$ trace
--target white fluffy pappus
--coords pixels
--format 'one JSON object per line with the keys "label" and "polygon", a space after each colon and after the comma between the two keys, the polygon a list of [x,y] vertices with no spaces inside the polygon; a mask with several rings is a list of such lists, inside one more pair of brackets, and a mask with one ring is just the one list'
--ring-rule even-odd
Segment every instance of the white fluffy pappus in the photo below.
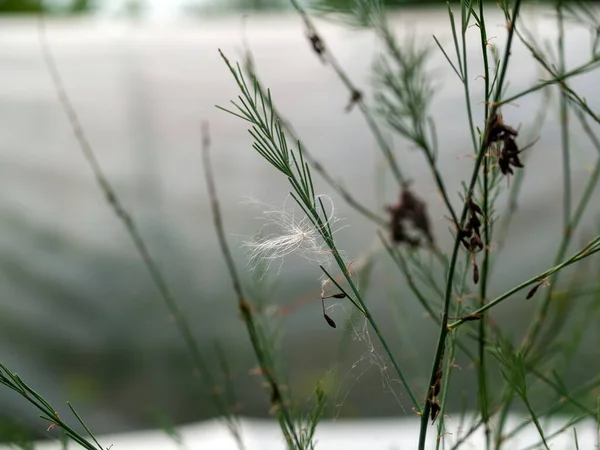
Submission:
{"label": "white fluffy pappus", "polygon": [[[279,270],[281,270],[285,257],[292,254],[297,255],[305,259],[328,267],[333,259],[331,252],[324,242],[319,231],[299,207],[301,218],[294,206],[287,207],[287,198],[282,207],[278,208],[251,199],[247,202],[262,209],[261,219],[267,222],[259,230],[256,235],[249,240],[243,242],[243,246],[249,250],[248,262],[252,270],[264,264],[268,270],[273,262],[280,260]],[[326,195],[321,195],[316,198],[324,200],[324,204],[329,203],[331,211],[325,222],[332,230],[333,235],[343,228],[333,229],[334,224],[340,221],[334,214],[335,209],[332,199]]]}

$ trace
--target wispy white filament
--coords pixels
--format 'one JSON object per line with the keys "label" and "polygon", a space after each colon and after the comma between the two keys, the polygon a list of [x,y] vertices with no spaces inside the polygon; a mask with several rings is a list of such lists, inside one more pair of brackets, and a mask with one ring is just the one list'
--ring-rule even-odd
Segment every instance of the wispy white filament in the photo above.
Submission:
{"label": "wispy white filament", "polygon": [[[294,209],[288,210],[285,202],[282,208],[276,210],[271,206],[251,201],[263,209],[261,218],[266,221],[255,237],[242,244],[249,249],[248,262],[253,269],[264,264],[269,268],[274,261],[280,260],[280,269],[286,256],[293,254],[322,265],[329,265],[332,258],[330,250],[324,243],[315,225],[301,211],[302,218],[298,217]],[[334,210],[332,201],[328,196],[321,196],[329,202],[331,209],[327,222],[330,226],[337,221],[333,214]]]}

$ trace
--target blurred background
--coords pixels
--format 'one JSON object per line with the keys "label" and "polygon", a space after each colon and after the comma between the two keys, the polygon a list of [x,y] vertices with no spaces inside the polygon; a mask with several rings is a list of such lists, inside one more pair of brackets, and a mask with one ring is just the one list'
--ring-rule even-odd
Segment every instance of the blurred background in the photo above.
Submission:
{"label": "blurred background", "polygon": [[[365,203],[382,211],[398,194],[359,112],[344,113],[348,95],[333,73],[311,53],[301,21],[284,0],[64,0],[44,3],[47,37],[67,89],[102,167],[136,220],[151,251],[171,285],[208,360],[218,366],[216,343],[226,354],[242,415],[262,417],[268,414],[267,396],[252,370],[256,363],[234,303],[234,296],[215,238],[201,165],[200,122],[210,122],[214,168],[227,231],[240,269],[251,282],[242,242],[262,227],[261,210],[247,203],[249,197],[282,208],[289,190],[284,181],[254,153],[244,123],[214,108],[237,97],[233,80],[216,52],[219,47],[233,60],[241,58],[244,40],[253,51],[257,71],[312,152]],[[95,432],[103,433],[214,418],[215,411],[206,392],[195,380],[185,347],[126,233],[96,185],[58,101],[40,50],[37,0],[0,0],[0,351],[0,359],[58,406],[71,401]],[[411,416],[409,403],[358,320],[354,321],[348,352],[339,354],[341,331],[328,328],[320,313],[320,271],[314,264],[292,257],[269,273],[270,302],[286,313],[277,315],[280,343],[293,390],[300,399],[309,399],[318,380],[329,381],[332,417]],[[532,124],[544,99],[539,92],[504,110],[505,119],[521,128],[524,141],[540,138],[531,152],[518,211],[490,288],[494,296],[551,266],[561,225],[561,170],[556,96],[551,98],[543,131],[534,136]],[[424,387],[437,333],[384,253],[378,253],[366,296],[414,385]],[[438,90],[432,104],[442,149],[438,160],[454,202],[459,204],[460,181],[470,173],[470,145],[461,86],[441,54],[434,52],[430,65]],[[355,82],[370,94],[371,64],[378,50],[372,31],[348,29],[333,20],[317,21],[324,38]],[[398,0],[389,18],[400,35],[410,32],[427,41],[434,33],[443,45],[453,45],[444,2],[422,8]],[[444,248],[451,244],[447,220],[422,156],[397,138],[393,144],[418,193],[428,202],[437,241]],[[360,258],[376,239],[375,229],[351,209],[317,177],[319,192],[331,195],[346,228],[338,233],[339,245],[349,260]],[[0,423],[16,422],[38,437],[47,434],[29,405],[7,390],[0,389]],[[600,337],[596,326],[584,334],[582,350],[574,356],[569,382],[576,384],[600,368]],[[580,195],[597,155],[573,123],[573,192]],[[494,319],[518,338],[530,319],[534,303],[515,298],[495,310]],[[515,47],[508,94],[527,88],[543,75],[521,45]],[[524,22],[542,38],[554,39],[554,26],[544,6],[526,4]],[[475,80],[480,70],[478,34],[474,31],[469,45],[474,115],[480,119],[483,83]],[[568,64],[584,62],[590,53],[588,32],[573,26],[567,35]],[[595,72],[575,79],[573,85],[597,112],[600,108],[597,87],[600,76]],[[573,248],[597,234],[600,202],[592,200]],[[501,49],[504,41],[502,13],[491,4],[488,20]],[[456,381],[456,399],[461,399],[475,372],[466,366]],[[594,258],[578,268],[578,274],[592,279],[599,269]],[[330,313],[339,322],[350,316],[351,310],[342,300]],[[350,2],[322,0],[321,7],[344,10]],[[506,204],[506,192],[499,200],[499,212]]]}

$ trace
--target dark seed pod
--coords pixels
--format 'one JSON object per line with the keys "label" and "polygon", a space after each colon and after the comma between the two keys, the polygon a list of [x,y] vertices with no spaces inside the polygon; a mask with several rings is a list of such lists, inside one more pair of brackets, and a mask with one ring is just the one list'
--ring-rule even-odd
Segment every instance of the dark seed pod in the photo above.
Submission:
{"label": "dark seed pod", "polygon": [[476,215],[471,215],[468,224],[469,228],[475,232],[476,234],[480,234],[480,230],[479,229],[481,225],[481,221],[479,219]]}
{"label": "dark seed pod", "polygon": [[436,422],[435,421],[441,409],[441,408],[438,402],[436,401],[431,403],[431,416],[432,424]]}
{"label": "dark seed pod", "polygon": [[469,199],[468,204],[470,210],[474,213],[481,215],[483,215],[483,212],[479,206],[471,199]]}
{"label": "dark seed pod", "polygon": [[336,328],[336,324],[332,318],[326,314],[324,314],[324,317],[329,326],[333,328]]}
{"label": "dark seed pod", "polygon": [[528,293],[526,297],[526,301],[527,300],[533,297],[539,288],[542,284],[542,282],[540,282],[535,285],[531,289]]}
{"label": "dark seed pod", "polygon": [[515,167],[523,168],[524,167],[519,158],[517,154],[510,156],[510,164],[511,164]]}
{"label": "dark seed pod", "polygon": [[515,141],[512,137],[508,136],[510,137],[505,138],[504,143],[504,152],[505,152],[510,155],[515,155],[519,153],[519,149]]}
{"label": "dark seed pod", "polygon": [[477,284],[479,280],[479,270],[477,265],[475,261],[473,261],[473,280],[474,284]]}

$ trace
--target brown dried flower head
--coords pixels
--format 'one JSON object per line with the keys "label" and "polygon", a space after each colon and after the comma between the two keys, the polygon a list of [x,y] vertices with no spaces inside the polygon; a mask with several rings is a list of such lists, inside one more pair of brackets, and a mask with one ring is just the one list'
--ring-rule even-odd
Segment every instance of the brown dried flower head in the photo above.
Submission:
{"label": "brown dried flower head", "polygon": [[420,247],[423,237],[430,246],[434,245],[434,241],[427,211],[427,207],[425,203],[413,194],[409,188],[406,187],[402,189],[399,202],[395,205],[386,207],[390,217],[390,224],[392,241],[399,244],[404,243],[412,247]]}

